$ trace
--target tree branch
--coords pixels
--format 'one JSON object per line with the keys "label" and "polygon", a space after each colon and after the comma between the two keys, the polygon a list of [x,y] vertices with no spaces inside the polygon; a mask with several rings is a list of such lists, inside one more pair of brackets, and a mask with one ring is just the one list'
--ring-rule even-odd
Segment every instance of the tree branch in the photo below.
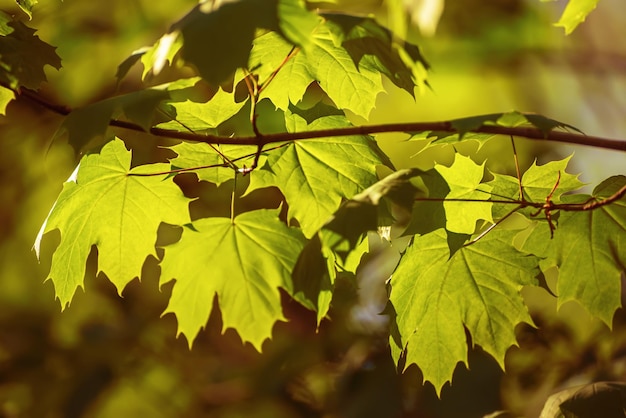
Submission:
{"label": "tree branch", "polygon": [[[268,144],[289,141],[356,135],[364,135],[380,133],[405,132],[418,132],[433,131],[454,133],[459,132],[450,121],[433,122],[397,123],[357,126],[289,133],[264,134],[260,139],[258,136],[230,137],[178,131],[153,127],[149,131],[152,135],[169,138],[211,144],[221,144],[246,145],[262,147]],[[564,131],[553,130],[547,133],[535,127],[508,127],[496,125],[483,125],[468,132],[520,137],[535,140],[573,144],[620,151],[626,151],[626,140],[618,140]],[[19,94],[55,113],[65,116],[72,111],[68,108],[51,103],[34,92],[27,89],[21,89]],[[140,125],[126,121],[114,119],[109,121],[109,126],[131,130],[145,132]]]}

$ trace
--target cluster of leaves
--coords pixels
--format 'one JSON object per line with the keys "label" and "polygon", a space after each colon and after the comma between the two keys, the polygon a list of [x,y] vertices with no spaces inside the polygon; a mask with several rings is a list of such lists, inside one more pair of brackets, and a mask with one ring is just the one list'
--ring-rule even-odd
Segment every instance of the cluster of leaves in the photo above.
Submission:
{"label": "cluster of leaves", "polygon": [[[332,135],[353,126],[347,112],[367,119],[386,80],[414,95],[415,87],[425,87],[428,65],[415,45],[400,41],[371,17],[311,12],[299,0],[242,0],[216,5],[207,1],[197,6],[153,46],[133,53],[119,68],[118,77],[122,79],[136,62],[144,64],[144,79],[168,66],[186,65],[198,75],[102,101],[69,113],[60,129],[78,152],[88,152],[65,184],[34,245],[38,252],[44,233],[58,229],[62,238],[53,256],[49,277],[64,308],[83,284],[86,261],[93,246],[98,248],[98,267],[120,291],[138,276],[147,257],[159,257],[162,284],[175,280],[168,307],[190,345],[207,322],[216,296],[225,328],[234,328],[244,340],[260,350],[276,322],[283,320],[280,289],[316,313],[319,322],[328,314],[338,273],[355,274],[368,247],[368,232],[392,228],[394,236],[412,237],[389,282],[390,351],[401,369],[416,363],[438,392],[449,381],[458,362],[467,364],[468,344],[478,344],[502,365],[507,348],[516,344],[514,329],[520,323],[533,324],[519,291],[525,286],[542,286],[546,269],[558,268],[558,303],[574,299],[609,325],[619,301],[620,276],[626,263],[626,176],[611,177],[597,186],[591,195],[571,194],[582,186],[576,175],[566,172],[569,159],[534,165],[516,177],[490,172],[467,156],[457,154],[451,166],[436,164],[432,170],[396,170],[370,134]],[[241,212],[235,209],[239,198],[233,191],[230,217],[191,218],[190,202],[176,181],[178,174],[192,171],[200,180],[218,185],[248,176],[247,194],[279,189],[284,205]],[[486,141],[493,136],[474,132],[485,126],[533,126],[546,134],[569,126],[541,116],[511,112],[450,121],[450,131],[406,132],[414,140],[455,145],[462,141]],[[168,161],[134,165],[122,133],[113,138],[109,126],[142,130],[161,136],[190,139],[168,146],[173,156]],[[31,30],[7,20],[3,30],[37,46],[20,46],[32,56],[32,48],[48,51],[28,66],[58,65],[53,50],[39,45]],[[9,89],[32,86],[2,50],[2,81]],[[183,232],[176,243],[156,246],[161,224],[178,225]],[[261,129],[266,118],[278,120],[284,135],[277,140]],[[297,135],[316,131],[328,134],[303,138]],[[232,120],[247,120],[249,124],[233,126]]]}

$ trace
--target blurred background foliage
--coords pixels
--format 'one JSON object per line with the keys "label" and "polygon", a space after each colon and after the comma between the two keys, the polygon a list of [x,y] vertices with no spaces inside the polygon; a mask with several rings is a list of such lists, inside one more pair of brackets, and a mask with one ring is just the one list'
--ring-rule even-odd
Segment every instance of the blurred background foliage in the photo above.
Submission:
{"label": "blurred background foliage", "polygon": [[[71,306],[62,314],[50,283],[42,283],[56,238],[49,237],[41,265],[31,250],[35,235],[77,159],[66,147],[49,143],[61,119],[24,100],[17,100],[0,120],[1,153],[0,260],[0,417],[214,417],[396,417],[479,417],[497,410],[511,410],[514,416],[537,416],[548,395],[558,389],[595,380],[624,380],[626,376],[626,314],[620,309],[616,314],[612,332],[571,302],[557,310],[555,299],[543,290],[524,291],[538,328],[519,326],[519,347],[508,352],[506,375],[477,347],[470,353],[470,371],[459,366],[452,386],[446,386],[439,401],[430,385],[423,386],[416,367],[398,376],[387,352],[384,317],[378,315],[386,296],[383,284],[398,257],[398,251],[383,242],[377,243],[357,277],[340,277],[330,317],[316,332],[315,315],[284,298],[284,309],[290,321],[276,326],[273,340],[265,343],[262,355],[242,344],[233,330],[222,331],[217,311],[190,351],[184,338],[176,339],[176,320],[170,315],[161,318],[170,288],[158,289],[158,265],[154,258],[146,262],[141,283],[134,281],[119,297],[110,282],[96,275],[94,251],[86,277],[86,292],[78,292]],[[537,112],[573,125],[590,134],[618,138],[626,137],[626,20],[622,0],[602,0],[584,24],[568,37],[554,25],[565,2],[544,3],[536,0],[448,0],[434,35],[424,36],[410,26],[406,37],[421,46],[432,67],[430,89],[414,100],[389,84],[389,94],[381,95],[369,122],[445,120],[464,116],[513,110]],[[49,83],[41,87],[42,94],[55,102],[73,107],[142,87],[136,72],[116,87],[115,69],[134,49],[151,44],[196,3],[191,0],[168,2],[133,0],[100,2],[40,0],[30,24],[42,39],[57,47],[65,68],[48,72]],[[624,174],[626,158],[623,154],[518,140],[518,149],[523,169],[536,158],[541,162],[576,152],[574,172],[593,185],[612,174]],[[455,151],[447,146],[419,154],[423,145],[398,135],[380,135],[380,143],[398,166],[432,167],[435,161],[448,162]],[[199,197],[196,214],[220,213],[219,198],[228,197],[233,185],[212,186],[188,174],[179,180],[189,195]],[[515,174],[509,140],[499,137],[478,151],[471,142],[458,150],[488,164],[491,169]],[[375,0],[341,0],[337,3],[316,3],[315,7],[336,7],[362,13],[375,13],[382,23],[389,23],[387,5]],[[148,135],[126,136],[142,153],[153,150]],[[26,20],[13,1],[0,0],[0,8]],[[252,207],[259,205],[253,192],[242,204]]]}

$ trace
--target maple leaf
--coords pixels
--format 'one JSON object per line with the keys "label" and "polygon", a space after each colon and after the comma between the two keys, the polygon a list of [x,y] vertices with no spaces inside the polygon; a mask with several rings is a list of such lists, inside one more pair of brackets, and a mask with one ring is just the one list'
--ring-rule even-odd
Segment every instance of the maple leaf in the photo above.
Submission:
{"label": "maple leaf", "polygon": [[274,322],[286,319],[282,315],[279,287],[292,292],[291,273],[305,241],[301,232],[295,228],[290,228],[278,219],[278,210],[258,210],[240,214],[234,219],[214,217],[194,221],[191,228],[186,228],[180,241],[166,248],[162,264],[161,284],[176,279],[168,306],[164,313],[174,313],[178,321],[178,332],[186,336],[190,346],[201,328],[205,326],[212,308],[214,296],[217,295],[223,321],[223,329],[235,328],[244,342],[250,342],[259,352],[263,341],[270,337]]}
{"label": "maple leaf", "polygon": [[[449,167],[439,164],[435,164],[435,169],[445,180],[451,190],[445,198],[449,199],[488,200],[491,196],[491,186],[481,183],[484,173],[484,164],[478,165],[469,158],[456,153],[454,163]],[[491,209],[492,204],[488,202],[454,201],[445,200],[443,205],[446,213],[446,229],[452,232],[461,233],[474,233],[476,226],[476,221],[480,219],[492,221]]]}
{"label": "maple leaf", "polygon": [[[268,153],[266,168],[252,171],[250,185],[246,193],[260,188],[276,186],[281,190],[289,205],[289,217],[297,219],[305,235],[309,237],[322,226],[332,213],[339,207],[342,198],[349,198],[377,180],[375,167],[384,162],[377,144],[368,136],[350,136],[338,138],[327,138],[296,141]],[[308,129],[324,129],[350,126],[346,118],[341,116],[331,116],[318,119],[308,125],[304,119],[297,115],[286,116],[288,131],[299,132]]]}
{"label": "maple leaf", "polygon": [[227,92],[220,88],[210,100],[203,102],[197,102],[189,100],[181,102],[168,104],[173,111],[171,111],[174,120],[159,124],[158,128],[177,130],[185,130],[194,132],[203,131],[216,128],[222,123],[231,117],[237,114],[246,103],[246,101],[236,102],[232,92]]}
{"label": "maple leaf", "polygon": [[141,275],[141,268],[147,256],[157,256],[155,248],[158,227],[162,222],[179,225],[189,222],[188,201],[179,188],[166,174],[150,176],[135,176],[146,173],[162,172],[170,168],[169,164],[153,164],[140,166],[130,169],[131,155],[121,140],[117,139],[104,146],[99,154],[91,154],[83,157],[73,177],[67,182],[42,227],[35,244],[35,249],[38,254],[42,235],[54,229],[60,229],[61,241],[52,258],[52,265],[47,279],[52,280],[56,293],[63,307],[69,304],[77,288],[82,287],[87,258],[94,244],[99,250],[98,271],[105,273],[120,293],[132,279]]}
{"label": "maple leaf", "polygon": [[[584,185],[578,178],[578,176],[565,172],[572,155],[562,160],[554,161],[538,166],[535,161],[522,176],[521,182],[525,199],[530,202],[543,203],[551,195],[550,200],[554,203],[561,203],[561,196],[565,193],[576,190]],[[517,178],[510,176],[493,173],[494,179],[486,184],[492,188],[492,193],[495,198],[500,200],[509,198],[513,201],[519,201],[519,182]],[[493,217],[501,218],[515,206],[511,204],[493,204]],[[535,213],[536,209],[528,208],[527,213]]]}
{"label": "maple leaf", "polygon": [[[447,233],[441,229],[425,235],[416,237],[406,251],[392,276],[390,300],[397,315],[396,322],[400,340],[400,348],[406,350],[406,367],[413,363],[417,364],[423,372],[425,380],[432,382],[438,394],[445,383],[450,380],[457,363],[462,362],[467,366],[467,348],[464,326],[469,330],[473,341],[494,357],[503,368],[505,351],[516,343],[514,327],[521,322],[533,324],[520,293],[521,287],[537,284],[535,277],[539,274],[538,259],[516,250],[511,243],[517,231],[497,228],[472,245],[459,247],[468,236]],[[451,256],[450,246],[460,248]],[[450,241],[457,242],[451,246]],[[392,340],[391,344],[399,344]]]}
{"label": "maple leaf", "polygon": [[[568,301],[573,300],[578,302],[592,314],[611,326],[614,312],[621,306],[620,295],[620,278],[626,265],[626,199],[623,198],[615,202],[592,210],[567,212],[561,211],[558,215],[558,226],[551,241],[549,226],[545,222],[533,224],[531,232],[522,244],[522,250],[545,258],[546,266],[554,265],[558,267],[559,275],[557,290],[559,307]],[[591,195],[598,201],[609,197],[626,184],[626,176],[615,176],[606,180],[596,187]],[[586,195],[563,196],[564,201],[568,203],[578,203],[587,201],[590,197]]]}
{"label": "maple leaf", "polygon": [[[61,60],[55,52],[56,48],[48,44],[35,35],[36,31],[19,21],[13,20],[11,16],[0,10],[0,82],[14,89],[22,86],[32,89],[37,89],[46,78],[44,71],[44,66],[49,65],[57,69],[61,69]],[[30,10],[26,6],[25,11]]]}
{"label": "maple leaf", "polygon": [[[193,169],[199,180],[204,180],[219,185],[234,178],[235,174],[233,168],[226,166],[223,158],[218,154],[216,150],[209,145],[204,143],[191,143],[183,142],[169,148],[178,154],[177,157],[170,159],[172,167],[179,169]],[[249,154],[245,147],[230,146],[220,146],[219,149],[224,155],[230,155],[230,150],[239,153],[244,152]]]}
{"label": "maple leaf", "polygon": [[[163,102],[179,100],[184,100],[185,92],[196,84],[201,79],[197,78],[189,78],[139,91],[117,96],[91,104],[87,106],[73,110],[65,119],[55,135],[55,139],[60,137],[62,133],[67,132],[68,141],[76,151],[81,152],[106,142],[105,135],[110,123],[111,119],[116,118],[123,114],[127,119],[137,124],[147,132],[157,121],[157,111]],[[165,117],[166,113],[160,112],[161,117]]]}

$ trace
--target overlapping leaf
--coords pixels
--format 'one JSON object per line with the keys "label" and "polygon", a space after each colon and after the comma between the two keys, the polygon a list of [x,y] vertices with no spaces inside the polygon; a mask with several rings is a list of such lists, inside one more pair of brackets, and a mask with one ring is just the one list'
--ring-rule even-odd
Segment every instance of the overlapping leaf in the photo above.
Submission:
{"label": "overlapping leaf", "polygon": [[243,68],[247,66],[253,39],[258,29],[267,29],[281,34],[289,43],[307,48],[310,41],[310,34],[320,18],[305,9],[303,0],[235,0],[221,3],[217,6],[209,2],[203,3],[194,8],[191,12],[172,27],[172,31],[180,31],[183,38],[182,57],[197,68],[201,76],[210,83],[218,84],[224,81],[238,68]]}
{"label": "overlapping leaf", "polygon": [[[482,219],[492,222],[492,216],[491,211],[492,203],[487,202],[491,197],[491,186],[481,183],[484,173],[484,164],[478,165],[469,158],[456,153],[454,163],[449,167],[437,164],[435,168],[447,182],[450,190],[443,205],[446,213],[446,229],[451,232],[471,234],[475,231],[477,221]],[[463,199],[460,201],[454,201],[450,199]],[[486,202],[478,202],[474,200],[482,200]]]}
{"label": "overlapping leaf", "polygon": [[414,45],[408,44],[401,48],[393,43],[390,33],[371,19],[338,15],[325,15],[326,20],[316,28],[312,36],[312,44],[306,49],[297,53],[285,63],[283,62],[291,50],[292,46],[271,32],[255,39],[250,61],[250,65],[259,75],[261,81],[266,80],[273,71],[280,68],[274,79],[263,91],[261,97],[267,97],[280,109],[286,110],[290,103],[294,104],[301,100],[308,86],[313,82],[317,82],[326,93],[340,109],[347,109],[366,118],[374,107],[377,95],[384,90],[381,74],[386,75],[391,81],[413,94],[414,86],[424,81],[427,65]]}
{"label": "overlapping leaf", "polygon": [[64,308],[70,302],[77,288],[82,286],[88,255],[95,244],[99,251],[98,270],[105,273],[120,291],[134,278],[140,276],[143,263],[148,255],[156,256],[155,243],[160,223],[182,224],[189,222],[188,201],[175,183],[164,174],[155,176],[134,176],[144,173],[155,173],[169,169],[169,164],[151,164],[130,169],[131,155],[121,140],[117,139],[104,146],[100,154],[87,155],[82,159],[75,178],[65,183],[64,187],[41,230],[35,246],[38,252],[42,234],[58,228],[61,234],[61,241],[53,256],[51,269],[48,278],[54,283],[56,294]]}
{"label": "overlapping leaf", "polygon": [[253,156],[255,151],[253,147],[247,147],[227,145],[213,146],[203,143],[193,143],[184,142],[169,148],[179,155],[170,161],[174,169],[191,169],[198,177],[198,179],[219,185],[234,178],[235,173],[234,168],[230,166],[228,161],[223,158],[222,155],[232,161],[244,156]]}
{"label": "overlapping leaf", "polygon": [[[348,137],[313,139],[293,142],[269,153],[266,166],[251,173],[251,181],[248,192],[261,188],[275,186],[279,188],[285,197],[289,206],[289,217],[297,219],[305,235],[309,237],[318,230],[339,206],[343,198],[350,198],[377,180],[375,166],[386,163],[381,156],[382,154],[375,142],[369,136],[348,136]],[[325,129],[349,126],[349,122],[342,116],[331,116],[318,119],[308,125],[304,119],[296,115],[290,115],[287,122],[287,127],[290,132],[296,132],[308,129]]]}
{"label": "overlapping leaf", "polygon": [[473,140],[478,142],[481,147],[488,140],[494,137],[496,134],[474,132],[483,126],[490,125],[496,125],[508,127],[514,127],[526,125],[533,126],[541,131],[546,136],[555,129],[580,131],[573,126],[541,115],[528,113],[523,113],[516,111],[509,112],[480,115],[452,120],[449,124],[450,129],[445,131],[411,132],[407,132],[413,136],[409,139],[421,140],[428,139],[431,145],[453,144],[466,140]]}
{"label": "overlapping leaf", "polygon": [[21,9],[29,16],[29,19],[32,19],[32,9],[38,2],[38,0],[16,0],[16,2]]}
{"label": "overlapping leaf", "polygon": [[406,211],[410,211],[416,189],[408,180],[421,172],[415,169],[404,169],[391,174],[345,202],[340,207],[324,225],[322,229],[308,242],[300,256],[293,275],[296,287],[303,295],[300,301],[306,306],[318,311],[318,323],[328,310],[337,268],[355,273],[362,256],[368,249],[367,231],[376,231],[379,225],[379,207],[385,199],[392,201]]}
{"label": "overlapping leaf", "polygon": [[[532,165],[523,175],[521,182],[525,200],[536,203],[544,203],[548,198],[555,203],[560,203],[562,194],[576,190],[583,186],[577,175],[567,173],[566,169],[572,155],[562,160],[549,162],[539,167],[534,161]],[[502,200],[508,198],[512,201],[520,201],[520,187],[518,179],[511,176],[493,173],[494,179],[487,184],[491,187],[494,199]],[[500,218],[510,211],[515,206],[511,204],[493,204],[493,217]]]}
{"label": "overlapping leaf", "polygon": [[304,245],[304,238],[298,229],[288,227],[280,221],[276,210],[258,210],[241,214],[233,220],[226,218],[208,218],[195,221],[192,228],[185,229],[179,242],[167,247],[162,264],[162,283],[177,279],[166,312],[174,313],[178,321],[178,331],[186,336],[190,345],[209,318],[215,295],[218,299],[223,321],[223,329],[235,328],[242,339],[260,350],[263,341],[271,337],[272,328],[276,321],[284,320],[281,307],[279,287],[292,292],[291,272]]}
{"label": "overlapping leaf", "polygon": [[[458,362],[467,363],[467,348],[464,327],[468,329],[474,343],[479,345],[503,366],[505,351],[516,343],[514,327],[521,322],[532,323],[519,291],[523,286],[536,284],[535,277],[539,274],[538,259],[528,256],[514,248],[511,243],[516,231],[495,229],[476,243],[465,247],[459,247],[468,236],[447,233],[442,229],[416,238],[408,247],[391,279],[391,302],[395,310],[399,341],[390,341],[406,351],[406,367],[414,363],[418,365],[424,374],[424,378],[433,384],[438,393],[446,382],[451,380],[453,372]],[[451,257],[450,247],[459,248]],[[399,351],[395,350],[397,362]]]}
{"label": "overlapping leaf", "polygon": [[190,78],[156,87],[114,97],[72,111],[65,119],[55,136],[59,137],[62,133],[67,132],[69,144],[76,150],[81,152],[99,145],[105,141],[104,137],[111,120],[123,115],[129,120],[147,131],[161,119],[168,119],[168,112],[158,112],[159,108],[165,101],[184,100],[184,91],[194,86],[199,78]]}
{"label": "overlapping leaf", "polygon": [[233,93],[225,91],[220,88],[207,102],[200,102],[187,100],[170,104],[170,109],[167,113],[175,119],[158,125],[159,128],[197,132],[205,131],[216,128],[222,123],[239,112],[246,103],[246,101],[236,102]]}
{"label": "overlapping leaf", "polygon": [[[626,199],[623,198],[611,204],[587,211],[561,211],[558,215],[558,226],[551,241],[549,227],[544,223],[535,225],[534,229],[524,243],[522,250],[547,258],[546,264],[559,266],[559,276],[557,292],[559,306],[568,301],[573,300],[577,301],[593,315],[598,317],[610,326],[615,311],[620,305],[620,277],[626,265]],[[611,196],[626,185],[626,176],[616,176],[606,180],[594,189],[592,196],[596,200],[601,200]],[[563,202],[585,202],[590,197],[585,195],[563,196]]]}
{"label": "overlapping leaf", "polygon": [[44,68],[47,64],[57,69],[61,69],[61,60],[55,52],[55,48],[43,41],[35,34],[35,30],[12,18],[4,12],[0,11],[0,82],[13,89],[20,87],[25,87],[36,90],[46,78]]}

